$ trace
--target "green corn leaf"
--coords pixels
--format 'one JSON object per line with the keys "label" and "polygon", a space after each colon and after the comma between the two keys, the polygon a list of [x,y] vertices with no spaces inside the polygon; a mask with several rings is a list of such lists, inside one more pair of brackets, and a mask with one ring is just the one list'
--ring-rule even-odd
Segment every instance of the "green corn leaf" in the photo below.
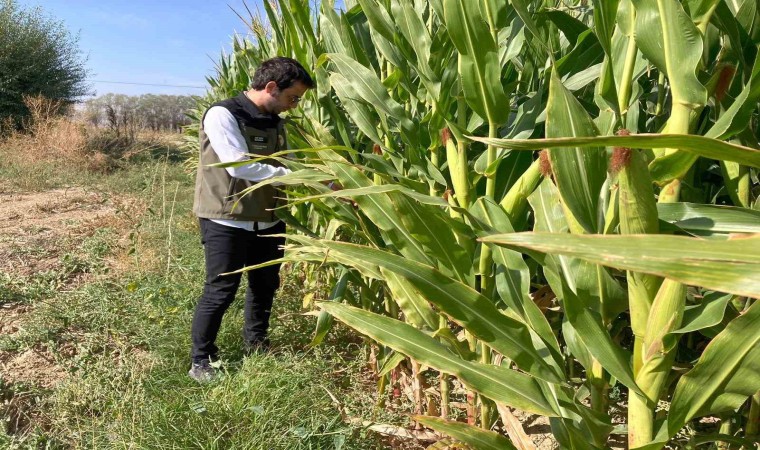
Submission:
{"label": "green corn leaf", "polygon": [[674,103],[680,103],[693,108],[705,104],[707,100],[707,90],[697,78],[696,71],[701,61],[703,50],[703,37],[677,0],[632,0],[636,10],[635,36],[636,42],[642,53],[663,72],[668,76]]}
{"label": "green corn leaf", "polygon": [[380,272],[392,295],[393,300],[397,303],[404,314],[406,321],[418,328],[423,329],[436,330],[439,325],[438,317],[418,290],[409,282],[404,278],[399,276],[392,272],[380,267]]}
{"label": "green corn leaf", "polygon": [[399,29],[404,37],[411,46],[415,53],[417,61],[415,65],[427,88],[433,99],[438,99],[440,92],[440,84],[437,77],[430,66],[430,55],[432,43],[423,19],[419,16],[410,2],[402,1],[404,2],[393,2],[391,6],[394,18]]}
{"label": "green corn leaf", "polygon": [[426,334],[400,321],[345,305],[333,303],[319,303],[320,307],[351,327],[379,342],[407,355],[423,364],[456,377],[468,387],[495,401],[499,401],[516,408],[546,416],[557,416],[541,390],[538,381],[527,375],[504,367],[488,365],[466,361],[453,354],[450,350]]}
{"label": "green corn leaf", "polygon": [[588,306],[593,305],[595,300],[584,290],[574,292],[568,286],[565,280],[571,275],[562,273],[562,290],[560,291],[563,301],[563,307],[576,340],[582,342],[585,348],[577,348],[581,356],[585,356],[586,350],[600,363],[604,369],[626,386],[633,391],[641,392],[634,379],[631,363],[631,355],[613,341],[606,327],[603,323],[601,315]]}
{"label": "green corn leaf", "polygon": [[404,228],[404,232],[414,239],[420,248],[424,249],[431,261],[436,261],[442,271],[467,284],[474,284],[474,275],[472,260],[473,256],[465,246],[450,244],[457,241],[457,233],[464,239],[473,239],[469,229],[445,213],[442,207],[449,207],[442,198],[424,195],[398,185],[368,185],[363,187],[326,192],[321,194],[303,197],[289,203],[290,205],[334,197],[347,198],[354,198],[358,204],[370,207],[366,213],[371,217],[385,222],[385,216],[375,209],[374,203],[368,202],[365,197],[383,197],[377,200],[381,204],[391,202],[393,211],[398,212],[395,218]]}
{"label": "green corn leaf", "polygon": [[[533,210],[535,218],[534,230],[555,233],[568,233],[568,227],[566,219],[559,201],[559,195],[555,186],[549,179],[544,179],[536,190],[528,196],[528,200]],[[543,271],[548,282],[555,294],[563,292],[563,284],[560,274],[565,273],[571,274],[570,266],[576,264],[574,260],[565,256],[547,254],[543,259]]]}
{"label": "green corn leaf", "polygon": [[738,23],[748,35],[757,41],[757,35],[753,35],[753,31],[756,31],[757,26],[758,6],[757,2],[754,0],[733,0],[725,2],[735,17]]}
{"label": "green corn leaf", "polygon": [[[465,284],[474,285],[475,275],[472,263],[474,256],[464,246],[456,245],[456,220],[452,218],[442,209],[418,203],[404,196],[395,193],[390,195],[395,211],[399,216],[404,226],[409,230],[420,245],[426,250],[427,254],[435,258],[439,270]],[[470,235],[465,238],[471,239],[475,236]]]}
{"label": "green corn leaf", "polygon": [[732,300],[734,296],[730,294],[725,294],[717,292],[712,292],[705,295],[702,301],[699,305],[690,306],[685,308],[683,320],[681,328],[671,332],[674,334],[683,334],[715,326],[723,320],[728,302]]}
{"label": "green corn leaf", "polygon": [[443,19],[443,0],[429,0],[428,2],[432,8],[432,9],[435,13],[435,15],[439,18],[442,23]]}
{"label": "green corn leaf", "polygon": [[[715,10],[712,23],[726,35],[728,43],[726,47],[738,60],[743,66],[747,65],[746,55],[744,51],[745,43],[750,40],[746,33],[738,21],[736,16],[725,2],[719,2]],[[747,48],[752,48],[748,44]]]}
{"label": "green corn leaf", "polygon": [[379,122],[378,116],[364,103],[356,99],[360,98],[342,74],[334,73],[330,75],[330,83],[349,116],[362,133],[379,145],[383,142],[378,133],[377,127]]}
{"label": "green corn leaf", "polygon": [[[520,253],[502,247],[494,246],[493,251],[493,256],[496,267],[495,274],[497,290],[502,300],[520,316],[544,341],[549,349],[554,351],[555,362],[561,362],[559,346],[553,331],[546,318],[530,296],[530,273],[527,265]],[[481,197],[471,209],[471,213],[482,223],[474,223],[481,233],[498,232],[514,232],[505,211],[498,205],[488,198]]]}
{"label": "green corn leaf", "polygon": [[750,116],[757,108],[757,104],[760,99],[760,58],[756,58],[750,79],[728,109],[720,117],[710,130],[707,131],[706,136],[718,139],[729,139],[746,128],[750,121]]}
{"label": "green corn leaf", "polygon": [[303,64],[309,61],[306,48],[294,18],[292,9],[288,5],[286,0],[279,0],[280,21],[284,24],[288,32],[284,34],[290,39],[287,40],[296,59]]}
{"label": "green corn leaf", "polygon": [[[291,11],[297,25],[297,33],[305,37],[308,42],[305,43],[305,48],[310,51],[313,51],[317,49],[317,39],[314,26],[311,21],[311,15],[313,11],[311,9],[308,0],[289,0],[289,8]],[[300,61],[303,63],[309,61]]]}
{"label": "green corn leaf", "polygon": [[[606,178],[607,159],[605,149],[599,145],[583,149],[568,146],[549,150],[549,156],[555,181],[559,190],[563,203],[586,232],[595,233],[599,225],[598,216],[598,202],[601,190]],[[563,86],[556,73],[552,71],[547,109],[546,134],[548,138],[571,138],[597,136],[598,131],[586,112],[572,94]]]}
{"label": "green corn leaf", "polygon": [[481,3],[481,10],[483,14],[488,20],[489,26],[493,27],[495,30],[499,30],[508,26],[509,24],[511,11],[509,7],[508,2],[499,0],[486,0]]}
{"label": "green corn leaf", "polygon": [[561,331],[567,347],[567,351],[587,370],[591,370],[594,362],[594,358],[588,348],[578,335],[578,333],[575,328],[569,320],[567,316],[564,316],[563,319]]}
{"label": "green corn leaf", "polygon": [[[530,254],[535,259],[541,262],[546,277],[553,291],[559,295],[566,289],[576,292],[586,292],[587,296],[583,301],[592,302],[597,312],[603,310],[606,320],[610,320],[627,308],[627,301],[624,290],[612,277],[606,270],[601,270],[595,265],[579,259],[561,255]],[[535,231],[546,231],[554,233],[566,233],[568,229],[567,220],[560,203],[557,188],[546,178],[534,193],[529,196],[529,201],[532,207],[536,218]],[[602,293],[604,296],[604,308],[601,308]]]}
{"label": "green corn leaf", "polygon": [[[333,320],[331,316],[323,311],[321,311],[318,316],[315,332],[311,342],[309,345],[314,346],[319,345],[332,327]],[[348,281],[350,277],[350,272],[344,269],[341,275],[334,286],[330,297],[331,301],[341,302],[346,292],[348,285]]]}
{"label": "green corn leaf", "polygon": [[478,427],[458,422],[427,416],[414,416],[413,419],[423,425],[454,438],[470,446],[474,450],[512,450],[517,448],[508,439],[495,432],[484,430]]}
{"label": "green corn leaf", "polygon": [[589,30],[588,26],[579,20],[564,11],[558,10],[550,10],[543,13],[553,23],[560,29],[572,46],[575,46],[580,36],[585,32]]}
{"label": "green corn leaf", "polygon": [[[394,206],[390,199],[385,196],[362,196],[356,198],[356,202],[371,221],[380,229],[387,241],[393,244],[405,257],[432,264],[432,260],[427,255],[422,247],[404,225],[400,218],[394,211]],[[320,155],[325,164],[333,171],[342,186],[349,189],[367,187],[373,184],[359,169],[346,164],[346,160],[331,150],[321,150]]]}
{"label": "green corn leaf", "polygon": [[659,235],[576,235],[545,233],[517,233],[505,235],[493,235],[480,240],[509,247],[577,257],[598,264],[670,278],[683,283],[735,294],[760,298],[760,235],[718,241],[679,236]]}
{"label": "green corn leaf", "polygon": [[386,39],[392,43],[394,39],[394,35],[396,31],[392,21],[386,9],[379,4],[377,0],[358,0],[358,4],[359,4],[373,30],[377,32]]}
{"label": "green corn leaf", "polygon": [[704,22],[708,21],[717,4],[721,0],[686,0],[683,2],[686,6],[685,8],[692,20],[698,28],[703,25]]}
{"label": "green corn leaf", "polygon": [[585,87],[600,78],[604,69],[604,63],[599,63],[577,72],[563,80],[563,83],[568,90],[575,92]]}
{"label": "green corn leaf", "polygon": [[[402,362],[408,358],[404,354],[393,351],[391,355],[386,355],[385,361],[378,370],[377,375],[378,378],[382,378],[389,373],[394,369]],[[321,311],[328,315],[327,311]]]}
{"label": "green corn leaf", "polygon": [[331,53],[345,54],[364,65],[369,67],[369,61],[364,53],[358,50],[355,42],[357,37],[352,33],[348,33],[346,29],[345,19],[338,16],[334,9],[327,6],[324,2],[322,5],[322,12],[319,17],[320,21],[320,31],[326,52]]}
{"label": "green corn leaf", "polygon": [[374,28],[370,28],[371,41],[373,45],[381,55],[395,66],[401,68],[406,67],[407,63],[406,59],[402,54],[398,47],[393,44],[393,41],[389,41],[384,37]]}
{"label": "green corn leaf", "polygon": [[[382,185],[372,185],[359,188],[341,189],[343,190],[325,192],[320,194],[302,197],[293,201],[292,204],[296,204],[304,202],[312,202],[316,200],[327,198],[359,198],[362,196],[366,196],[387,193],[400,193],[422,204],[435,206],[445,208],[449,206],[445,200],[439,197],[432,197],[428,195],[420,193],[402,185],[394,184],[384,184]],[[389,173],[379,170],[380,173]]]}
{"label": "green corn leaf", "polygon": [[443,4],[446,28],[459,53],[459,72],[467,104],[480,116],[495,124],[501,124],[507,120],[509,109],[509,101],[501,84],[501,68],[499,64],[497,45],[483,16],[479,2],[463,2],[459,0],[445,0]]}
{"label": "green corn leaf", "polygon": [[336,66],[338,70],[352,86],[361,99],[383,113],[398,120],[405,129],[410,129],[414,127],[407,117],[406,113],[401,105],[392,99],[374,72],[356,61],[344,55],[336,54],[327,54],[327,56]]}
{"label": "green corn leaf", "polygon": [[760,211],[745,208],[725,206],[679,202],[677,203],[657,203],[659,219],[675,225],[684,230],[701,235],[708,235],[738,233],[760,233]]}
{"label": "green corn leaf", "polygon": [[277,12],[275,10],[276,4],[273,2],[265,2],[264,6],[268,19],[269,23],[272,28],[273,34],[277,43],[284,46],[285,41],[285,36],[282,27],[282,22],[278,16]]}
{"label": "green corn leaf", "polygon": [[535,347],[535,339],[541,339],[522,322],[507,316],[498,311],[491,301],[467,285],[446,276],[436,269],[387,252],[353,244],[322,240],[318,241],[298,236],[290,238],[305,245],[317,245],[327,250],[327,259],[334,259],[342,264],[356,268],[367,276],[382,279],[381,269],[390,271],[408,280],[422,295],[427,301],[433,304],[489,346],[513,360],[521,369],[547,381],[560,383],[564,378],[561,369],[550,359],[546,360]]}
{"label": "green corn leaf", "polygon": [[[616,290],[613,284],[608,286],[609,275],[603,269],[575,258],[559,255],[540,256],[535,259],[542,264],[544,272],[553,290],[563,301],[563,306],[569,319],[563,326],[567,342],[572,352],[586,368],[591,369],[591,355],[601,361],[605,368],[633,390],[638,389],[633,379],[629,361],[630,357],[611,340],[601,321],[601,317],[596,310],[600,310],[599,282],[605,283],[603,290],[610,293],[605,300],[605,312],[614,316],[624,307],[625,302],[615,301],[618,296],[622,297],[622,290],[617,286],[618,295],[612,295]],[[567,230],[566,220],[558,201],[558,195],[555,187],[549,180],[545,180],[529,199],[534,209],[536,220],[536,228],[558,232]]]}
{"label": "green corn leaf", "polygon": [[676,387],[668,418],[668,429],[671,437],[692,418],[737,409],[747,398],[760,390],[760,302],[755,302],[748,310],[734,320],[708,344],[694,368],[681,378]]}
{"label": "green corn leaf", "polygon": [[529,1],[521,0],[509,0],[510,5],[511,4],[522,21],[534,37],[536,42],[540,45],[546,48],[545,38],[540,31],[534,20],[534,16],[530,12],[528,8]]}
{"label": "green corn leaf", "polygon": [[[697,135],[645,134],[634,134],[627,136],[608,136],[523,140],[513,139],[500,139],[468,136],[470,139],[503,148],[518,150],[536,150],[546,148],[561,148],[611,146],[648,149],[661,148],[680,148],[696,155],[719,160],[727,160],[754,167],[760,167],[760,150]],[[650,172],[653,171],[654,161],[650,165]],[[653,180],[658,181],[653,173]]]}
{"label": "green corn leaf", "polygon": [[611,41],[616,24],[615,23],[618,7],[619,0],[593,0],[594,10],[593,8],[594,18],[594,29],[598,39],[603,49],[607,55],[611,55]]}
{"label": "green corn leaf", "polygon": [[372,67],[378,69],[380,65],[377,54],[373,51],[374,47],[369,29],[364,23],[353,25],[347,14],[341,17],[341,33],[351,52],[352,57],[362,64],[368,67]]}
{"label": "green corn leaf", "polygon": [[556,62],[555,69],[561,79],[567,76],[571,76],[602,62],[603,57],[603,53],[598,40],[591,30],[587,30],[581,34],[577,44],[569,53]]}
{"label": "green corn leaf", "polygon": [[325,337],[332,327],[333,323],[333,317],[323,311],[318,314],[317,319],[317,323],[315,329],[314,335],[309,345],[314,346],[320,345],[323,341]]}

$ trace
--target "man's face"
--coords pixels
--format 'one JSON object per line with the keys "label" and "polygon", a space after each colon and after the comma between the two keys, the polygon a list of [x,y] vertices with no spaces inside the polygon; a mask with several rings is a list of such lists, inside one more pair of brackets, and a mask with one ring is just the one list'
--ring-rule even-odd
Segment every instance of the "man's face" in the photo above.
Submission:
{"label": "man's face", "polygon": [[285,89],[279,89],[274,82],[270,82],[267,86],[267,91],[270,95],[270,101],[267,105],[270,113],[277,114],[287,111],[296,107],[305,93],[309,88],[298,80],[293,85]]}

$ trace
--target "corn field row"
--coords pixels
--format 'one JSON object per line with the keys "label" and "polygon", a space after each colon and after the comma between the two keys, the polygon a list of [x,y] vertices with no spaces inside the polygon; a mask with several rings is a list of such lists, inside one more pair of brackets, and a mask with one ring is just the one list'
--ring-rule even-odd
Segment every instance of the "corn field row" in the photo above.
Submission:
{"label": "corn field row", "polygon": [[[320,343],[336,318],[374,341],[381,401],[401,368],[411,371],[417,404],[415,421],[477,449],[534,448],[513,425],[515,410],[550,418],[551,432],[562,449],[606,449],[612,435],[624,435],[630,448],[753,448],[760,433],[760,246],[760,202],[758,124],[760,92],[760,9],[756,0],[346,0],[339,11],[331,1],[279,0],[240,15],[251,23],[251,38],[234,42],[234,52],[221,58],[209,95],[198,103],[196,118],[210,102],[238,94],[261,61],[276,55],[292,56],[313,70],[318,87],[308,94],[289,125],[294,157],[281,159],[294,172],[275,181],[283,184],[289,202],[278,213],[292,227],[285,259],[302,265],[309,276],[333,286],[331,296],[319,302],[314,344]],[[711,428],[698,425],[708,415],[721,421]],[[335,179],[344,189],[333,192],[324,183]],[[612,420],[614,408],[624,410],[622,424]]]}

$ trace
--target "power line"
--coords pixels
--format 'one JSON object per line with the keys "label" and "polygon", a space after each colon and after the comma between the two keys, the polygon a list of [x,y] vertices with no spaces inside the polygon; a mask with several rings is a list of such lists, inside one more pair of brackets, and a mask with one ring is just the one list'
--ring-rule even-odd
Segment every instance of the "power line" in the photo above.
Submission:
{"label": "power line", "polygon": [[117,81],[95,80],[86,80],[88,81],[96,83],[122,84],[127,85],[155,86],[160,87],[170,87],[189,88],[202,89],[206,89],[206,87],[185,85],[156,84],[152,83],[143,83],[127,82]]}

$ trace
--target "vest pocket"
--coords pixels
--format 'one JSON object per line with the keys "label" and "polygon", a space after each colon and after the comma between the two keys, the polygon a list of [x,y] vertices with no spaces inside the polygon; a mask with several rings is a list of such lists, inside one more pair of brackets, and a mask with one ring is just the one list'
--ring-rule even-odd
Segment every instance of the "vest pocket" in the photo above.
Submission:
{"label": "vest pocket", "polygon": [[249,152],[258,155],[267,156],[275,152],[278,144],[278,137],[274,129],[261,130],[249,127],[245,127],[245,131],[244,136],[249,149]]}
{"label": "vest pocket", "polygon": [[239,178],[230,177],[230,179],[227,194],[223,201],[223,212],[231,216],[240,215],[243,211],[243,199],[245,197],[238,194],[250,185],[247,181]]}

